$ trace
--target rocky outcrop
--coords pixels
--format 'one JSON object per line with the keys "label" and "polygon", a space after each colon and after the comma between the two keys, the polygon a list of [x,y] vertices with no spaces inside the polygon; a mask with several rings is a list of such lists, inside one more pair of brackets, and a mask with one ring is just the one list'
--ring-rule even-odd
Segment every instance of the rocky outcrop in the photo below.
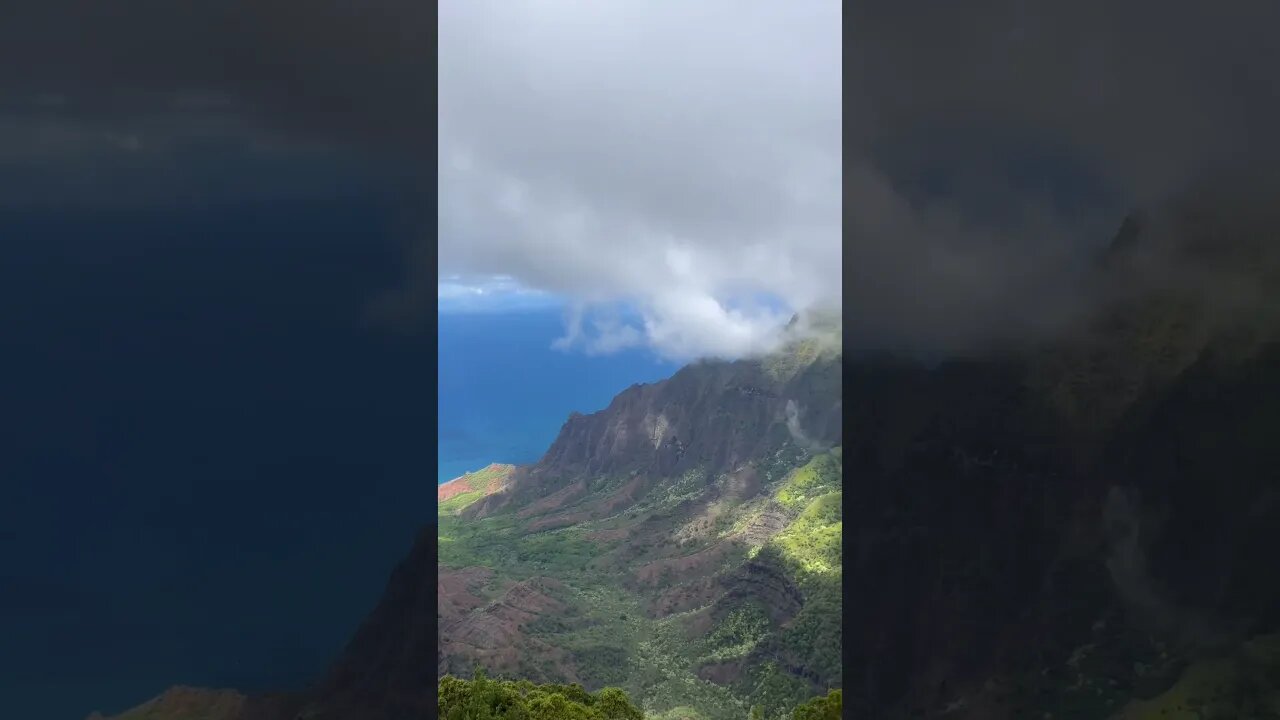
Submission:
{"label": "rocky outcrop", "polygon": [[785,528],[792,519],[791,515],[785,508],[775,501],[769,501],[747,524],[741,533],[740,537],[743,542],[750,546],[758,546],[762,545]]}

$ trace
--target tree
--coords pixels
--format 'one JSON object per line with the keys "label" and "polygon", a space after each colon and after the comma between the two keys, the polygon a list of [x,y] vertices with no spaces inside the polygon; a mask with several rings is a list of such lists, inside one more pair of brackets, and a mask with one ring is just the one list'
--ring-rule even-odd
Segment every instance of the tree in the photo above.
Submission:
{"label": "tree", "polygon": [[827,696],[814,698],[800,706],[793,712],[792,720],[841,720],[842,714],[842,691],[837,689],[829,692]]}
{"label": "tree", "polygon": [[617,688],[604,688],[597,693],[596,707],[602,717],[608,720],[643,720],[643,713],[631,703],[625,692]]}
{"label": "tree", "polygon": [[619,688],[606,688],[596,693],[589,693],[579,685],[537,685],[528,681],[492,680],[479,668],[470,681],[448,676],[440,679],[438,685],[438,716],[447,720],[643,720],[643,714]]}

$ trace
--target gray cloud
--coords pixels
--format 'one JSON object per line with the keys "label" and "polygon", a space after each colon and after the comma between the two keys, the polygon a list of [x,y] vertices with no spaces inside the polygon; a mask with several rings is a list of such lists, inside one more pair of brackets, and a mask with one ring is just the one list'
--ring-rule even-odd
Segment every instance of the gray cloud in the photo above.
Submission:
{"label": "gray cloud", "polygon": [[[729,298],[740,292],[774,293],[790,311],[843,294],[853,313],[845,327],[854,343],[931,352],[965,350],[1058,329],[1099,300],[1095,262],[1129,210],[1181,203],[1189,190],[1252,166],[1251,184],[1275,189],[1280,109],[1270,77],[1280,55],[1269,34],[1280,19],[1275,3],[1242,2],[1228,10],[1193,2],[883,1],[857,3],[519,4],[496,14],[484,3],[448,3],[441,9],[439,258],[442,270],[509,274],[529,284],[578,298],[586,306],[623,299],[641,306],[643,339],[669,354],[743,354],[770,347],[785,313],[769,306],[735,312]],[[606,327],[601,334],[620,345],[635,343],[634,334]],[[843,211],[843,248],[834,244],[837,206]],[[842,11],[848,36],[836,34]]]}
{"label": "gray cloud", "polygon": [[[770,348],[792,309],[839,301],[840,291],[840,4],[703,1],[698,3],[473,2],[451,0],[440,5],[439,94],[439,272],[509,275],[530,286],[567,296],[582,306],[578,319],[601,307],[624,301],[638,308],[640,320],[629,323],[613,318],[595,321],[593,334],[572,319],[563,343],[601,352],[647,343],[669,357],[740,356]],[[762,294],[778,300],[772,305],[749,302]]]}
{"label": "gray cloud", "polygon": [[83,0],[7,3],[0,13],[0,161],[12,169],[5,181],[20,185],[24,176],[55,176],[47,183],[52,202],[78,202],[95,189],[70,187],[59,197],[60,179],[78,180],[88,169],[99,177],[95,192],[106,197],[126,186],[140,201],[161,202],[199,189],[183,185],[182,165],[191,161],[188,151],[218,141],[259,155],[342,154],[375,160],[386,176],[427,178],[433,140],[430,136],[432,8],[430,4],[397,0],[295,2],[291,0],[195,0],[178,4],[146,0],[101,3]]}
{"label": "gray cloud", "polygon": [[800,420],[801,410],[797,403],[793,400],[787,400],[785,407],[786,426],[794,442],[803,448],[815,451],[824,451],[831,448],[810,437],[803,431]]}
{"label": "gray cloud", "polygon": [[[1272,77],[1280,52],[1270,35],[1280,18],[1280,6],[1251,0],[1222,6],[1201,3],[1140,0],[1033,3],[1005,0],[958,3],[907,0],[847,4],[846,83],[845,255],[851,272],[843,288],[856,317],[846,318],[849,332],[860,341],[932,350],[966,349],[1057,327],[1086,310],[1099,295],[1091,277],[1095,261],[1130,208],[1157,210],[1183,202],[1188,190],[1249,170],[1255,201],[1275,195],[1278,106]],[[1241,208],[1219,205],[1210,211],[1222,218]],[[1142,241],[1150,246],[1159,227],[1149,226]]]}
{"label": "gray cloud", "polygon": [[[420,318],[432,301],[431,157],[437,146],[440,273],[509,276],[525,286],[572,298],[588,310],[627,300],[642,310],[639,321],[598,327],[603,349],[646,342],[671,355],[739,355],[771,347],[777,326],[796,308],[848,298],[850,338],[865,344],[951,350],[1055,327],[1092,301],[1091,262],[1131,207],[1154,208],[1225,178],[1244,178],[1248,191],[1210,209],[1244,219],[1242,234],[1267,232],[1280,161],[1280,105],[1272,75],[1280,65],[1280,5],[1256,0],[1219,5],[1181,0],[1053,2],[916,0],[654,3],[448,1],[440,6],[439,53],[430,51],[434,4],[408,0],[246,0],[189,2],[48,0],[7,4],[0,12],[0,159],[5,203],[122,192],[131,203],[209,190],[182,184],[184,163],[218,155],[215,140],[284,153],[343,152],[374,158],[405,184],[425,241],[412,251],[404,296]],[[438,133],[431,138],[431,73],[438,56]],[[746,302],[756,293],[776,296],[774,305]]]}

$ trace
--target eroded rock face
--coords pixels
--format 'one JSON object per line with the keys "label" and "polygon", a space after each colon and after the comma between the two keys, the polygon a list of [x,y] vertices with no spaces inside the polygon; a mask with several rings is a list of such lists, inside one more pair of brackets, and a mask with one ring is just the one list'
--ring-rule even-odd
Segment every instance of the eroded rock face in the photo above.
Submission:
{"label": "eroded rock face", "polygon": [[511,493],[500,493],[470,508],[468,516],[485,517],[514,501],[525,506],[522,512],[534,513],[563,504],[561,493],[579,494],[585,490],[573,484],[585,478],[636,474],[653,478],[670,478],[698,468],[712,478],[739,468],[790,438],[788,404],[793,422],[802,426],[806,441],[826,448],[840,443],[841,413],[838,361],[818,359],[790,377],[776,377],[759,362],[701,363],[686,367],[664,382],[634,386],[618,395],[606,409],[590,415],[573,414],[563,426],[555,442],[539,462],[511,476]]}
{"label": "eroded rock face", "polygon": [[804,603],[803,593],[776,564],[755,560],[746,563],[725,581],[726,591],[720,601],[725,608],[736,606],[742,601],[754,602],[765,608],[774,624],[782,624],[794,617]]}
{"label": "eroded rock face", "polygon": [[437,615],[442,623],[448,623],[458,619],[485,603],[484,599],[477,594],[478,587],[490,581],[494,573],[488,568],[475,567],[452,569],[437,565]]}
{"label": "eroded rock face", "polygon": [[789,522],[790,518],[783,508],[776,502],[771,501],[765,505],[764,509],[749,522],[742,533],[741,540],[750,546],[760,546],[783,530]]}
{"label": "eroded rock face", "polygon": [[[556,580],[538,577],[512,584],[496,601],[453,622],[440,624],[440,645],[443,661],[437,674],[467,675],[477,664],[495,673],[522,677],[537,681],[551,681],[580,682],[569,653],[535,638],[526,632],[526,626],[541,619],[561,619],[567,609],[565,603],[554,596],[563,594],[565,588]],[[530,666],[526,660],[531,657],[538,659],[538,666]]]}

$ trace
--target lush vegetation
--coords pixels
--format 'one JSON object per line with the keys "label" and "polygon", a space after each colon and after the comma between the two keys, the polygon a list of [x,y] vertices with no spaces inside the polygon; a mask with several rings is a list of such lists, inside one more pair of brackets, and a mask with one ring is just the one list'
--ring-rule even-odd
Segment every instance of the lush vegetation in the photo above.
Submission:
{"label": "lush vegetation", "polygon": [[699,663],[719,662],[744,657],[756,648],[768,633],[769,620],[765,612],[753,604],[732,611],[705,639],[704,643],[707,654],[700,658]]}
{"label": "lush vegetation", "polygon": [[643,720],[644,715],[619,688],[606,688],[591,694],[578,685],[536,685],[528,681],[489,680],[481,670],[470,681],[449,676],[440,679],[438,687],[438,716],[445,720]]}
{"label": "lush vegetation", "polygon": [[842,716],[842,691],[837,689],[829,692],[827,696],[815,698],[796,708],[792,716],[792,720],[840,720]]}
{"label": "lush vegetation", "polygon": [[471,490],[471,491],[460,493],[438,503],[437,507],[439,515],[455,515],[468,506],[484,497],[487,493],[483,490]]}
{"label": "lush vegetation", "polygon": [[793,378],[811,364],[820,359],[831,359],[838,356],[841,350],[842,321],[836,317],[821,317],[814,315],[809,318],[809,335],[792,341],[779,351],[768,356],[761,361],[762,368],[771,379],[777,382],[784,382]]}
{"label": "lush vegetation", "polygon": [[[805,596],[798,613],[783,626],[770,628],[756,643],[759,657],[783,659],[788,666],[805,668],[810,676],[836,684],[841,676],[842,618],[842,453],[839,448],[814,457],[784,478],[773,497],[791,511],[802,508],[785,529],[756,551],[754,562],[770,566],[780,575],[790,578]],[[789,672],[784,672],[772,659],[757,664],[737,688],[760,705],[765,718],[785,717],[787,710],[811,695],[813,686]],[[725,625],[742,622],[730,615]],[[725,630],[718,627],[711,637]]]}
{"label": "lush vegetation", "polygon": [[836,448],[833,452],[818,455],[789,475],[775,497],[784,506],[790,509],[799,509],[804,507],[810,500],[841,489],[842,485],[840,448]]}
{"label": "lush vegetation", "polygon": [[463,509],[494,491],[503,484],[514,469],[512,465],[491,464],[483,469],[465,474],[453,482],[462,484],[466,489],[437,503],[438,515],[455,515]]}
{"label": "lush vegetation", "polygon": [[[792,711],[815,694],[840,683],[840,617],[841,457],[839,450],[815,455],[786,442],[757,464],[764,486],[754,498],[733,499],[727,477],[711,478],[698,468],[648,490],[638,502],[610,516],[581,521],[567,527],[530,532],[527,521],[510,512],[479,519],[440,515],[438,560],[445,567],[485,566],[494,572],[492,581],[473,591],[496,602],[511,582],[544,575],[564,582],[566,611],[529,620],[520,630],[541,643],[567,651],[578,680],[589,688],[616,687],[627,693],[646,718],[668,720],[743,720],[755,709],[763,720],[792,720]],[[734,606],[710,605],[655,616],[650,605],[655,593],[680,592],[681,584],[741,567],[750,547],[739,538],[761,513],[783,513],[785,528],[755,550],[756,562],[770,564],[800,590],[805,599],[797,614],[783,621],[770,619],[770,609],[747,600]],[[710,564],[667,569],[637,593],[636,573],[649,563],[696,556],[706,551]],[[589,486],[588,494],[560,508],[561,513],[592,507],[627,478],[603,478]],[[535,658],[523,658],[511,669],[520,678],[549,680]],[[711,682],[708,667],[722,673]],[[628,535],[626,531],[639,526],[646,530]]]}
{"label": "lush vegetation", "polygon": [[506,577],[523,579],[537,575],[546,575],[565,581],[590,573],[587,566],[607,548],[607,544],[585,539],[586,529],[578,526],[536,533],[525,532],[514,515],[501,515],[480,520],[466,520],[451,516],[438,517],[438,559],[441,564],[451,567],[483,566],[499,571]]}
{"label": "lush vegetation", "polygon": [[791,379],[803,369],[820,357],[824,351],[833,346],[829,341],[823,341],[816,338],[807,338],[790,344],[780,352],[767,357],[762,362],[762,367],[768,376],[775,381],[784,382]]}
{"label": "lush vegetation", "polygon": [[[447,675],[438,682],[438,712],[442,720],[647,720],[707,720],[707,716],[692,706],[676,706],[660,713],[646,715],[620,688],[608,687],[593,693],[576,684],[536,684],[526,680],[489,679],[482,670],[477,670],[471,681]],[[786,720],[837,720],[841,718],[842,703],[841,690],[834,690],[827,695],[814,698],[796,707],[794,711],[785,715]],[[768,716],[764,705],[751,707],[745,716],[757,720],[763,720]]]}

